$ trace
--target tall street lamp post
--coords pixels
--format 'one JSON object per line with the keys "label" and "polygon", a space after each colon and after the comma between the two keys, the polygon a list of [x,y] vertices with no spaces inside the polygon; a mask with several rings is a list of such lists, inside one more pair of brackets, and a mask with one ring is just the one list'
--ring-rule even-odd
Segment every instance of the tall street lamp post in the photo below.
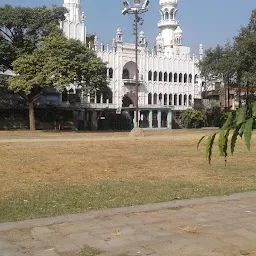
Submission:
{"label": "tall street lamp post", "polygon": [[122,11],[122,15],[131,14],[135,16],[135,21],[134,19],[135,25],[135,38],[136,36],[135,45],[135,57],[136,69],[135,73],[136,73],[135,77],[136,85],[136,98],[135,102],[136,108],[136,121],[135,128],[139,128],[139,96],[138,98],[139,91],[138,89],[139,85],[138,60],[138,24],[140,20],[139,15],[148,11],[149,0],[145,0],[144,4],[142,6],[141,1],[142,0],[133,0],[133,7],[131,7],[128,1],[125,1],[123,2],[124,8]]}

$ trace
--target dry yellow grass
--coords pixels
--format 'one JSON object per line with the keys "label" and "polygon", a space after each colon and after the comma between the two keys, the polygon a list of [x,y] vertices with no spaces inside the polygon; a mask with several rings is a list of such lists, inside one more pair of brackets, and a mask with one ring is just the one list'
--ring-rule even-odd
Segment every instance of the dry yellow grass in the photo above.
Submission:
{"label": "dry yellow grass", "polygon": [[[224,161],[214,152],[213,165],[209,166],[204,158],[204,149],[196,150],[196,144],[202,133],[206,134],[210,131],[164,131],[156,132],[148,131],[145,138],[122,138],[126,133],[115,134],[105,133],[97,134],[97,136],[120,136],[120,140],[112,141],[58,142],[28,143],[8,143],[0,144],[0,199],[11,197],[40,183],[77,184],[88,184],[95,181],[117,181],[128,180],[145,181],[166,180],[192,182],[210,182],[225,186],[240,185],[245,187],[256,182],[256,167],[254,163],[256,150],[254,145],[251,152],[247,152],[243,144],[239,141],[235,158],[229,158],[229,165],[225,168]],[[80,134],[66,133],[70,136],[87,136],[93,138],[96,134]],[[23,137],[29,138],[30,133],[19,133]],[[16,138],[16,134],[10,133],[10,138]],[[2,131],[1,135],[7,137],[8,133]],[[253,135],[253,145],[256,141],[256,136]],[[46,134],[50,136],[56,136],[51,133]],[[63,136],[62,132],[59,137]]]}

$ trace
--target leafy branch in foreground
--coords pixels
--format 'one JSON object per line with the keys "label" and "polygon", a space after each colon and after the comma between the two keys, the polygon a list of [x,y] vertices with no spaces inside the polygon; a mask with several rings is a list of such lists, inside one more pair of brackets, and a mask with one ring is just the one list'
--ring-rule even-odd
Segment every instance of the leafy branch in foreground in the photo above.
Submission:
{"label": "leafy branch in foreground", "polygon": [[225,157],[225,162],[227,161],[230,133],[233,132],[231,138],[230,145],[231,153],[233,156],[238,136],[245,140],[244,141],[247,148],[250,152],[252,134],[256,120],[256,101],[250,107],[248,111],[244,108],[240,108],[234,113],[230,112],[226,121],[219,131],[213,134],[203,136],[199,141],[197,147],[198,148],[203,140],[207,137],[206,146],[206,157],[210,165],[212,158],[212,154],[213,146],[218,133],[218,145],[220,156]]}

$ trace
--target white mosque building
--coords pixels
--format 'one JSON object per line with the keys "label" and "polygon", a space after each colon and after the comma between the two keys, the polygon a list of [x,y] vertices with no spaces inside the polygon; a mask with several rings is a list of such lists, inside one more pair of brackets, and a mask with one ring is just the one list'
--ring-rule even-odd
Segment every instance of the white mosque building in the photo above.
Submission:
{"label": "white mosque building", "polygon": [[[159,33],[156,38],[155,46],[153,50],[149,49],[146,42],[146,38],[142,30],[139,34],[138,59],[138,65],[136,68],[135,59],[135,44],[127,43],[123,41],[122,29],[118,28],[115,36],[112,41],[112,45],[107,45],[99,44],[96,35],[93,44],[87,42],[87,45],[95,50],[97,56],[107,63],[107,73],[109,81],[109,86],[112,92],[112,97],[108,99],[104,95],[83,93],[82,99],[80,103],[77,118],[89,122],[92,129],[97,129],[99,124],[98,119],[102,123],[107,122],[111,115],[122,115],[129,122],[133,123],[135,118],[135,92],[136,88],[135,73],[137,68],[139,75],[139,100],[140,126],[144,128],[172,128],[176,117],[184,110],[190,108],[194,105],[195,100],[201,98],[201,81],[197,64],[199,60],[191,51],[190,47],[183,45],[183,32],[176,17],[177,13],[178,0],[160,0],[159,4],[161,16],[157,25],[159,29]],[[81,5],[80,0],[64,0],[64,5],[69,11],[65,21],[60,25],[68,39],[69,38],[79,39],[86,44],[86,37],[85,14],[81,10]],[[203,57],[203,48],[201,44],[199,47],[199,59]],[[72,93],[76,91],[75,85],[71,85],[68,89]]]}

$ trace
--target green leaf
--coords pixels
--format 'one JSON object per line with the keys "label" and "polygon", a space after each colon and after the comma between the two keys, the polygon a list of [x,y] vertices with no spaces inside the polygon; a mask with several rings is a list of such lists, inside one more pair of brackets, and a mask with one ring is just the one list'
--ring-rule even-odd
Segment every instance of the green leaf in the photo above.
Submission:
{"label": "green leaf", "polygon": [[220,128],[224,130],[225,130],[229,127],[232,122],[233,116],[232,112],[231,111],[228,115],[228,117],[226,121],[222,127]]}
{"label": "green leaf", "polygon": [[244,134],[245,123],[241,123],[241,126],[239,130],[239,136],[242,138]]}
{"label": "green leaf", "polygon": [[197,145],[197,148],[198,150],[201,143],[203,140],[207,135],[206,135],[202,137],[199,141]]}
{"label": "green leaf", "polygon": [[224,156],[224,151],[223,151],[225,140],[225,130],[221,130],[219,134],[219,139],[218,144],[220,156]]}
{"label": "green leaf", "polygon": [[231,153],[233,156],[234,152],[236,143],[237,139],[237,138],[239,135],[239,131],[241,127],[241,124],[237,126],[233,133],[231,140]]}
{"label": "green leaf", "polygon": [[211,163],[212,155],[212,151],[215,138],[217,133],[213,133],[215,134],[209,136],[206,143],[206,157],[208,160],[210,165]]}
{"label": "green leaf", "polygon": [[247,148],[250,152],[250,145],[252,134],[254,120],[255,119],[251,118],[245,123],[244,131],[244,135],[245,143],[247,147]]}
{"label": "green leaf", "polygon": [[253,101],[252,108],[252,116],[256,118],[256,100],[254,103]]}
{"label": "green leaf", "polygon": [[230,130],[231,129],[229,129],[225,131],[224,139],[224,143],[223,147],[224,157],[226,158],[228,155],[228,150],[227,152],[228,146],[228,141]]}
{"label": "green leaf", "polygon": [[239,108],[236,112],[236,124],[238,125],[245,122],[246,118],[246,112],[244,108]]}
{"label": "green leaf", "polygon": [[221,130],[219,136],[219,144],[218,142],[220,156],[228,157],[227,156],[227,150],[228,144],[228,140],[230,129],[226,129],[228,130]]}

